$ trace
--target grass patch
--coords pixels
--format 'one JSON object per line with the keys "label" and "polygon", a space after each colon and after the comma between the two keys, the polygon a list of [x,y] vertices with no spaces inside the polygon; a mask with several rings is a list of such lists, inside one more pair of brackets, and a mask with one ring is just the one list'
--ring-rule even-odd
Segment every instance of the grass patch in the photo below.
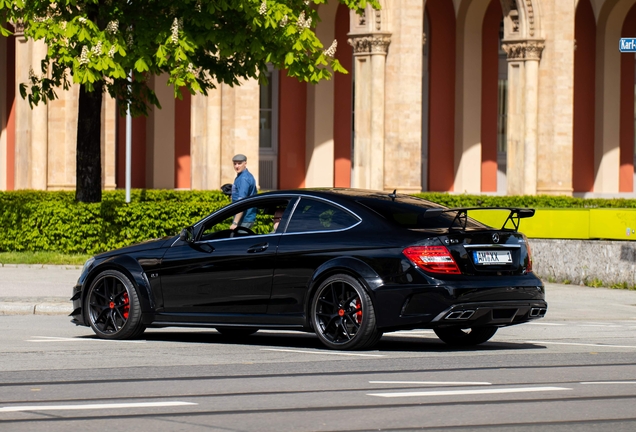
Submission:
{"label": "grass patch", "polygon": [[0,252],[0,263],[5,264],[41,264],[64,265],[82,265],[91,255],[79,254],[71,254],[55,252]]}
{"label": "grass patch", "polygon": [[584,281],[584,285],[591,287],[597,288],[606,286],[603,282],[602,280],[595,278],[593,279]]}

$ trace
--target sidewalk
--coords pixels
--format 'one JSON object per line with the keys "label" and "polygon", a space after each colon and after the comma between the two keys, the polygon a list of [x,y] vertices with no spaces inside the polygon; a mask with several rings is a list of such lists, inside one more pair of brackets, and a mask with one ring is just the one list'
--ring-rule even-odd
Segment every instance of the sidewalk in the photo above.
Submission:
{"label": "sidewalk", "polygon": [[[76,283],[81,271],[81,266],[29,265],[0,265],[0,315],[23,315],[28,314],[67,315],[72,312],[71,296],[73,287]],[[593,321],[603,321],[636,320],[636,291],[621,290],[546,283],[546,297],[549,306],[546,319],[552,321],[572,320]]]}
{"label": "sidewalk", "polygon": [[19,315],[32,314],[55,315],[69,315],[72,311],[72,304],[69,300],[72,294],[72,288],[76,283],[81,271],[81,266],[74,266],[5,264],[0,267],[0,315]]}

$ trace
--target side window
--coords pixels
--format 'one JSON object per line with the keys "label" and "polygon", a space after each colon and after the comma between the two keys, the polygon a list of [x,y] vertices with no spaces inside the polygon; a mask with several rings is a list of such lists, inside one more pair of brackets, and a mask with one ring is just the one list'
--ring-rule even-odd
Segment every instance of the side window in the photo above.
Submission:
{"label": "side window", "polygon": [[333,231],[347,228],[359,222],[354,216],[343,210],[330,204],[317,200],[302,198],[294,212],[287,228],[287,232]]}
{"label": "side window", "polygon": [[[228,238],[259,235],[275,233],[281,220],[281,216],[285,211],[288,205],[288,201],[277,200],[259,203],[257,206],[249,207],[240,206],[233,212],[223,214],[206,222],[199,237],[199,241],[205,241]],[[235,218],[239,221],[237,229],[231,229],[231,225]]]}

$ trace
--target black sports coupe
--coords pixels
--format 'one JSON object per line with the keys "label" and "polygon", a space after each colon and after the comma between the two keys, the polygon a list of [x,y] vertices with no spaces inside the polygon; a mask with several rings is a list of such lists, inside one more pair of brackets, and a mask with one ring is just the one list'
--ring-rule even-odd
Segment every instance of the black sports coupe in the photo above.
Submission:
{"label": "black sports coupe", "polygon": [[509,208],[503,228],[492,228],[467,216],[471,208],[450,209],[412,196],[393,193],[348,189],[322,189],[268,192],[228,205],[175,235],[96,255],[87,261],[73,292],[73,323],[91,327],[100,338],[123,339],[138,337],[148,327],[212,327],[228,337],[245,337],[261,329],[281,329],[314,332],[323,344],[332,349],[369,349],[384,333],[404,329],[432,328],[441,340],[452,345],[475,345],[489,340],[500,327],[524,323],[544,316],[547,308],[543,283],[534,273],[527,238],[518,231],[520,219],[534,215],[534,209]]}

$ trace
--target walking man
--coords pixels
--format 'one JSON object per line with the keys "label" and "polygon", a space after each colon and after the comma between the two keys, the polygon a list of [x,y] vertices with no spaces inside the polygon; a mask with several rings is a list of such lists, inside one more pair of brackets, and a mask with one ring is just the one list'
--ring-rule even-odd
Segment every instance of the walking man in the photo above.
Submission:
{"label": "walking man", "polygon": [[[232,187],[232,193],[231,195],[232,203],[252,195],[256,195],[257,191],[256,182],[253,176],[246,167],[247,160],[246,156],[242,154],[237,154],[232,158],[234,169],[237,174]],[[242,212],[236,215],[235,216],[230,229],[235,229],[239,223],[249,229],[253,224],[256,216],[255,209],[248,209],[245,213],[245,217],[241,224]]]}

